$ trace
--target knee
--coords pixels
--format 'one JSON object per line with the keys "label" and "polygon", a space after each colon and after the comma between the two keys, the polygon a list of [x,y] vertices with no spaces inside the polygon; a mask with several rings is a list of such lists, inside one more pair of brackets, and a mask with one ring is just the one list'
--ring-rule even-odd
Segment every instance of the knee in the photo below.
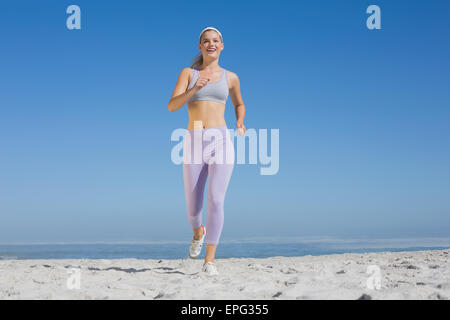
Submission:
{"label": "knee", "polygon": [[203,204],[200,202],[191,202],[193,203],[188,203],[187,207],[187,211],[189,216],[196,216],[200,214],[203,208]]}
{"label": "knee", "polygon": [[215,211],[222,211],[223,209],[224,203],[223,199],[215,197],[212,197],[208,198],[208,206],[210,210]]}

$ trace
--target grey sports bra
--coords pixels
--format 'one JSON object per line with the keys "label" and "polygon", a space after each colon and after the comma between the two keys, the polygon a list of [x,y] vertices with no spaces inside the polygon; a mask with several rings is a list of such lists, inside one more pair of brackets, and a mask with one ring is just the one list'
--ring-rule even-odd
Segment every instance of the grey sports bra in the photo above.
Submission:
{"label": "grey sports bra", "polygon": [[[204,87],[199,90],[189,99],[187,103],[198,100],[206,100],[213,101],[221,103],[226,104],[227,98],[228,98],[229,90],[226,70],[222,68],[221,76],[219,81],[212,82],[208,82]],[[191,80],[188,86],[188,89],[192,88],[196,82],[199,76],[199,70],[193,68],[193,75]]]}

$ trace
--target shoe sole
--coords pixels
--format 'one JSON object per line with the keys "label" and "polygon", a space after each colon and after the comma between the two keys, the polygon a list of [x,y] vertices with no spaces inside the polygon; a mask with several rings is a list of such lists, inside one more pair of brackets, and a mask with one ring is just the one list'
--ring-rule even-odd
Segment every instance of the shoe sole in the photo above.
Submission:
{"label": "shoe sole", "polygon": [[[192,256],[190,253],[189,251],[189,256],[191,259],[195,259],[199,257],[201,254],[201,249],[200,252],[197,256]],[[204,233],[203,237],[203,241],[204,243],[204,240],[206,236],[206,228],[203,226]],[[203,244],[202,242],[202,244],[203,246]],[[202,246],[202,248],[204,247]]]}

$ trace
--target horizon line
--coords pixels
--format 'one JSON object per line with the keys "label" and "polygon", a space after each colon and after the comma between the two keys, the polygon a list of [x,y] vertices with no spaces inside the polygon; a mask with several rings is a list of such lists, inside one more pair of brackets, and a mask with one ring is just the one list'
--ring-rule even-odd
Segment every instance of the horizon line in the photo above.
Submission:
{"label": "horizon line", "polygon": [[[335,248],[353,246],[361,247],[362,245],[379,247],[400,246],[421,246],[428,247],[437,246],[441,247],[446,246],[450,246],[450,237],[400,237],[396,238],[390,237],[379,238],[355,237],[349,238],[324,236],[292,237],[287,236],[285,237],[251,237],[232,239],[224,239],[219,242],[225,244],[252,243],[256,244],[260,243],[289,244],[327,244]],[[168,244],[185,244],[189,242],[188,240],[119,240],[115,241],[40,241],[18,242],[0,242],[0,246],[41,245],[131,245],[146,245],[157,244],[161,245]]]}

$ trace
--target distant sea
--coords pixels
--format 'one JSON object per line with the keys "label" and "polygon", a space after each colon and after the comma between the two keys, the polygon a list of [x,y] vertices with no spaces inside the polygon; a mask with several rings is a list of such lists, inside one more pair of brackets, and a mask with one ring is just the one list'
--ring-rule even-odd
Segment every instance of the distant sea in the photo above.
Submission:
{"label": "distant sea", "polygon": [[[251,239],[220,242],[215,255],[215,259],[230,258],[262,258],[278,256],[292,257],[294,256],[338,254],[345,253],[361,253],[391,251],[441,250],[450,248],[450,238],[391,239],[338,239],[334,238],[306,239]],[[21,259],[120,259],[124,258],[147,259],[184,259],[188,257],[189,240],[184,242],[116,243],[49,243],[27,244],[0,244],[0,260]],[[205,243],[199,260],[205,256]]]}

